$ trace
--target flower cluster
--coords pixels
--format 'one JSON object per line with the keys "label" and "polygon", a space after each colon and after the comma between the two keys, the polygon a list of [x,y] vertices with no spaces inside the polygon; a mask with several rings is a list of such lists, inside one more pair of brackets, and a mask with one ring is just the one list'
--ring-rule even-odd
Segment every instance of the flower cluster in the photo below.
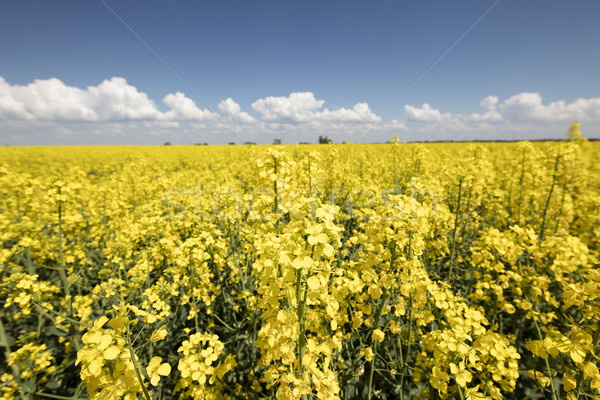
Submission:
{"label": "flower cluster", "polygon": [[218,335],[195,333],[182,343],[177,352],[182,354],[183,357],[179,360],[178,366],[181,376],[175,388],[175,392],[181,392],[181,397],[195,399],[199,398],[208,399],[215,399],[227,398],[226,393],[217,381],[222,379],[225,374],[237,365],[234,355],[228,355],[225,357],[220,357],[224,349],[224,344],[220,341]]}

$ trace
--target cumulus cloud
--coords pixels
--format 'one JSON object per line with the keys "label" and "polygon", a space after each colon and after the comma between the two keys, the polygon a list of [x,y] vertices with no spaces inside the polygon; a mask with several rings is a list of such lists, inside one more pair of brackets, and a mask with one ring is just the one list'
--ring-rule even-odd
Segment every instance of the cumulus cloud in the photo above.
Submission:
{"label": "cumulus cloud", "polygon": [[600,98],[581,98],[571,102],[559,101],[544,104],[542,97],[539,93],[522,92],[502,101],[496,96],[487,96],[480,103],[480,107],[485,111],[466,115],[457,113],[443,112],[426,103],[419,107],[405,104],[405,117],[411,132],[419,132],[423,135],[439,138],[469,140],[485,138],[492,139],[506,138],[521,139],[562,138],[569,125],[574,121],[580,121],[585,127],[585,134],[589,137],[597,137],[600,133]]}
{"label": "cumulus cloud", "polygon": [[397,135],[406,140],[522,138],[561,138],[572,121],[580,121],[585,137],[600,137],[600,98],[581,98],[571,102],[559,101],[545,103],[540,93],[522,92],[503,100],[491,94],[480,101],[478,110],[469,114],[454,113],[436,108],[428,103],[417,106],[408,104],[404,105],[404,119],[384,121],[363,101],[350,107],[329,109],[325,107],[325,100],[317,99],[312,92],[295,92],[285,96],[272,96],[258,99],[251,104],[254,116],[242,110],[241,106],[230,97],[217,103],[218,113],[200,107],[182,92],[166,94],[159,106],[145,93],[118,76],[102,81],[99,85],[82,88],[70,86],[56,78],[35,80],[27,85],[12,85],[0,76],[0,138],[6,143],[25,144],[52,143],[51,139],[43,139],[43,134],[68,143],[78,139],[80,144],[88,144],[101,137],[108,142],[121,137],[129,143],[143,143],[143,133],[156,138],[171,135],[181,141],[251,141],[270,143],[273,138],[283,138],[285,142],[315,141],[317,135],[326,135],[337,142],[352,140],[368,142],[388,140]]}
{"label": "cumulus cloud", "polygon": [[600,98],[593,98],[587,99],[581,98],[569,103],[562,101],[553,102],[547,105],[543,105],[542,96],[538,93],[528,92],[524,92],[513,96],[506,100],[499,108],[509,119],[517,121],[547,121],[547,122],[576,120],[583,121],[600,121]]}
{"label": "cumulus cloud", "polygon": [[256,101],[250,106],[256,111],[262,115],[263,121],[285,123],[300,123],[324,121],[333,122],[378,122],[381,118],[372,112],[367,103],[358,103],[351,109],[342,108],[334,110],[321,109],[325,102],[324,100],[317,100],[312,92],[295,92],[286,97],[267,97]]}
{"label": "cumulus cloud", "polygon": [[498,103],[499,103],[499,98],[496,96],[488,96],[480,102],[480,106],[485,109],[489,111],[496,111]]}
{"label": "cumulus cloud", "polygon": [[444,113],[426,103],[419,107],[405,104],[405,117],[409,122],[434,124],[442,129],[468,129],[472,130],[484,127],[498,126],[502,123],[505,130],[522,131],[522,128],[531,129],[531,123],[543,124],[560,122],[569,123],[576,120],[582,122],[600,122],[600,98],[578,99],[570,103],[563,101],[557,101],[544,105],[542,97],[539,93],[523,92],[509,98],[502,102],[497,96],[488,96],[481,101],[480,106],[486,111],[482,113],[473,113],[469,115],[448,112]]}
{"label": "cumulus cloud", "polygon": [[174,119],[195,120],[200,121],[217,119],[217,115],[209,110],[203,110],[197,107],[194,101],[188,98],[182,92],[177,92],[174,94],[169,94],[163,99],[163,103],[171,109],[171,110],[165,113],[165,119]]}
{"label": "cumulus cloud", "polygon": [[146,93],[140,92],[136,87],[129,85],[124,78],[114,77],[109,80],[105,80],[97,86],[89,86],[86,90],[93,108],[97,111],[102,120],[134,120],[159,119],[161,114],[157,109],[153,101],[148,97]]}
{"label": "cumulus cloud", "polygon": [[416,107],[409,105],[405,105],[405,117],[410,121],[417,122],[436,123],[440,123],[444,121],[444,120],[448,121],[452,119],[452,115],[448,113],[443,114],[437,109],[432,108],[428,103],[424,103],[421,107]]}
{"label": "cumulus cloud", "polygon": [[85,89],[69,86],[56,78],[52,78],[44,80],[36,80],[25,86],[9,84],[0,76],[0,118],[22,120],[56,121],[129,121],[148,120],[152,121],[171,120],[203,120],[216,118],[216,114],[209,111],[199,109],[194,102],[182,93],[168,94],[162,101],[170,110],[166,112],[161,112],[147,94],[138,90],[135,86],[129,85],[124,78],[116,77],[106,80],[95,86],[89,86]]}
{"label": "cumulus cloud", "polygon": [[473,113],[468,117],[466,118],[466,122],[499,122],[503,119],[501,114],[497,111],[499,100],[498,96],[488,96],[480,102],[480,106],[488,111],[482,114],[477,113]]}
{"label": "cumulus cloud", "polygon": [[456,113],[447,112],[443,113],[438,109],[431,107],[428,103],[424,103],[421,107],[417,107],[410,105],[405,105],[405,118],[409,121],[419,123],[439,124],[447,127],[464,128],[466,124],[473,122],[487,122],[500,121],[503,117],[496,111],[499,98],[495,96],[489,96],[480,101],[480,106],[488,111],[482,114],[474,113],[468,116]]}
{"label": "cumulus cloud", "polygon": [[5,81],[3,77],[0,77],[0,119],[32,119],[33,117],[27,110],[25,103],[17,99],[11,92],[11,86]]}
{"label": "cumulus cloud", "polygon": [[255,123],[256,119],[248,114],[247,112],[242,112],[239,104],[235,102],[232,98],[228,98],[221,101],[218,105],[219,110],[221,114],[238,122],[245,123]]}
{"label": "cumulus cloud", "polygon": [[271,96],[266,98],[255,101],[251,106],[254,110],[261,114],[264,121],[299,122],[303,122],[313,118],[316,110],[324,104],[325,100],[316,100],[313,93],[309,92],[295,92],[286,97],[275,97]]}
{"label": "cumulus cloud", "polygon": [[88,93],[81,89],[68,86],[58,79],[54,78],[46,80],[37,80],[25,86],[18,85],[10,86],[4,79],[0,77],[0,115],[4,118],[32,120],[44,120],[48,121],[63,120],[97,121],[99,117],[92,107],[92,99]]}
{"label": "cumulus cloud", "polygon": [[342,108],[331,111],[326,109],[321,112],[316,113],[315,117],[320,120],[326,121],[345,122],[378,122],[382,119],[371,111],[367,103],[358,103],[351,109]]}
{"label": "cumulus cloud", "polygon": [[66,85],[56,77],[44,80],[36,80],[25,86],[7,84],[4,79],[0,78],[0,116],[7,119],[18,119],[48,121],[86,121],[160,119],[161,114],[145,93],[140,92],[134,87],[128,84],[124,78],[113,77],[109,80],[105,80],[97,86],[89,86],[86,90]]}
{"label": "cumulus cloud", "polygon": [[428,103],[424,103],[421,107],[417,107],[410,105],[405,105],[405,116],[408,121],[419,123],[437,124],[445,128],[456,129],[466,129],[470,123],[477,123],[498,122],[502,120],[502,116],[497,111],[497,105],[500,99],[495,96],[489,96],[480,101],[480,106],[488,111],[484,113],[473,113],[468,116],[456,113],[447,112],[443,113],[438,109],[431,107]]}
{"label": "cumulus cloud", "polygon": [[401,132],[409,130],[405,122],[399,121],[394,119],[388,122],[381,124],[376,125],[373,130],[386,133],[393,132],[391,133],[397,132]]}

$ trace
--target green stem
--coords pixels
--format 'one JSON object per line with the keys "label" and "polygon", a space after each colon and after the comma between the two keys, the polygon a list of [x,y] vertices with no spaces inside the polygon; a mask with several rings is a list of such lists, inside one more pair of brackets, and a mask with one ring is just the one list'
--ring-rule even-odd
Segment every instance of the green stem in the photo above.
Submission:
{"label": "green stem", "polygon": [[565,199],[567,191],[567,184],[565,183],[563,187],[563,190],[561,199],[561,203],[558,215],[556,218],[556,222],[552,235],[556,234],[559,228],[561,218],[562,218],[564,207]]}
{"label": "green stem", "polygon": [[560,159],[560,155],[557,155],[554,169],[553,178],[550,190],[548,196],[546,200],[545,206],[543,214],[543,218],[538,241],[540,243],[543,241],[545,228],[546,228],[547,214],[553,191],[557,181],[557,172],[559,164]]}
{"label": "green stem", "polygon": [[296,289],[297,311],[297,315],[299,326],[298,348],[299,366],[299,372],[302,376],[304,372],[303,358],[304,358],[306,342],[305,329],[305,310],[306,288],[304,292],[305,294],[303,299],[302,292],[302,274],[301,270],[297,271]]}
{"label": "green stem", "polygon": [[[62,240],[63,233],[62,228],[62,201],[60,198],[58,201],[58,216],[59,238],[59,254],[60,264],[59,273],[65,294],[68,299],[68,314],[72,316],[72,301],[70,289],[67,278],[65,265],[64,260]],[[61,196],[61,189],[59,186],[58,191],[58,195]]]}
{"label": "green stem", "polygon": [[460,218],[460,211],[462,195],[462,185],[463,179],[462,175],[459,179],[458,193],[456,213],[455,217],[454,226],[452,237],[453,242],[452,244],[452,248],[450,261],[449,274],[448,272],[449,279],[452,275],[452,272],[454,264],[455,255],[456,249],[456,245],[457,229]]}
{"label": "green stem", "polygon": [[279,212],[278,207],[279,207],[278,200],[278,195],[279,197],[278,191],[277,180],[278,166],[278,162],[277,158],[273,155],[274,174],[276,178],[273,183],[274,197],[273,213],[275,214],[276,220],[276,231],[278,235],[280,232],[280,226],[279,215],[278,217]]}
{"label": "green stem", "polygon": [[[600,341],[600,328],[597,328],[595,334],[594,332],[593,341],[593,345],[592,352],[588,353],[586,356],[584,361],[585,363],[590,362],[594,354],[595,349],[597,348]],[[581,386],[584,376],[582,372],[583,371],[579,371],[578,377],[576,385],[577,389],[577,392],[575,398],[578,399],[580,394]]]}
{"label": "green stem", "polygon": [[[32,398],[30,397],[31,391],[27,390],[25,386],[22,382],[20,378],[20,374],[18,369],[16,365],[13,364],[10,366],[13,374],[13,378],[21,390],[21,394],[20,395],[23,400]],[[8,363],[8,361],[11,353],[10,348],[2,320],[0,318],[0,344],[5,350],[5,358]]]}
{"label": "green stem", "polygon": [[[549,362],[547,358],[544,359],[548,377],[550,380],[550,384],[552,396],[553,400],[558,400],[558,398],[554,384],[554,381],[552,376],[551,369]],[[543,342],[543,336],[541,330],[533,313],[531,310],[529,310],[537,332],[539,340]],[[539,314],[539,310],[537,306],[538,305],[534,305],[535,308],[537,313]]]}
{"label": "green stem", "polygon": [[308,159],[308,171],[309,189],[309,197],[312,198],[312,185],[311,166],[311,158],[309,154]]}
{"label": "green stem", "polygon": [[[374,355],[370,365],[368,386],[368,390],[367,399],[369,400],[372,398],[373,386],[373,379],[375,367],[375,363],[377,358],[378,343],[374,342],[376,343],[372,343],[372,348]],[[386,290],[382,296],[382,300],[380,306],[377,311],[375,318],[375,322],[373,327],[373,331],[379,328],[380,321],[382,314],[383,310],[387,304],[388,294]]]}
{"label": "green stem", "polygon": [[457,383],[458,392],[461,400],[465,400],[465,399],[461,386],[458,384]]}
{"label": "green stem", "polygon": [[[378,344],[376,341],[374,344],[372,338],[371,341],[374,355],[370,365],[368,387],[367,399],[369,400],[372,398],[373,384],[373,379],[375,367],[375,363],[377,358]],[[373,331],[379,328],[380,323],[383,310],[386,306],[388,298],[388,292],[389,291],[385,290],[382,296],[381,304],[376,313],[373,327]],[[392,241],[391,248],[390,269],[393,270],[396,258],[396,243]],[[412,241],[412,231],[410,235],[409,248]],[[408,253],[411,253],[410,249]]]}
{"label": "green stem", "polygon": [[520,222],[521,216],[523,197],[524,182],[525,166],[525,152],[524,150],[523,155],[521,173],[519,183],[520,183],[520,187],[518,205],[517,221],[517,225],[520,225],[521,221]]}
{"label": "green stem", "polygon": [[199,333],[198,313],[197,306],[197,301],[196,296],[194,296],[193,292],[195,277],[195,265],[194,265],[192,257],[190,255],[190,260],[191,280],[190,291],[193,310],[194,312],[194,316],[195,332]]}
{"label": "green stem", "polygon": [[[75,397],[68,397],[57,395],[50,394],[41,392],[36,392],[35,395],[37,396],[55,399],[64,400],[80,400],[79,398]],[[83,400],[83,399],[84,398],[80,399]]]}
{"label": "green stem", "polygon": [[236,330],[233,328],[217,315],[215,314],[213,314],[214,317],[228,329],[231,331],[232,331]]}
{"label": "green stem", "polygon": [[79,321],[76,320],[67,316],[65,316],[55,311],[55,310],[43,308],[40,304],[36,303],[33,303],[39,310],[42,314],[50,319],[55,323],[56,323],[56,319],[49,314],[47,313],[49,312],[55,314],[55,315],[63,318],[67,321],[71,322],[72,324],[81,325],[91,330],[92,326],[83,322]]}
{"label": "green stem", "polygon": [[134,366],[135,371],[137,379],[142,389],[144,396],[146,400],[151,400],[151,396],[150,396],[144,383],[140,372],[140,368],[137,362],[136,357],[131,341],[131,337],[128,323],[125,324],[126,328],[127,339],[127,345],[130,352],[130,357]]}

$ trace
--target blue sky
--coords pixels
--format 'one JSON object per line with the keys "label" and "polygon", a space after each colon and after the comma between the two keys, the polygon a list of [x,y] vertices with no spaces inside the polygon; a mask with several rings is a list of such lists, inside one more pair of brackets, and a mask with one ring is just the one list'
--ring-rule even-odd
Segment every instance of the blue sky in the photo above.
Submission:
{"label": "blue sky", "polygon": [[[24,0],[0,3],[0,144],[23,145],[72,144],[161,144],[167,141],[178,144],[244,142],[270,143],[277,137],[288,143],[316,140],[322,134],[336,141],[383,142],[397,135],[402,140],[534,139],[563,137],[572,121],[580,121],[584,137],[600,137],[600,3],[596,1],[514,0],[346,1],[220,1],[214,2],[131,0],[40,1]],[[455,44],[451,52],[437,62]]]}

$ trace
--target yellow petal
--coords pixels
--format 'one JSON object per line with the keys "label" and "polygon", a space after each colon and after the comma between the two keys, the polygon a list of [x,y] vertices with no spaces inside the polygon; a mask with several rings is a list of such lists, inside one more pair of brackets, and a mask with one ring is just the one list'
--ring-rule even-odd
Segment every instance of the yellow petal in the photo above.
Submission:
{"label": "yellow petal", "polygon": [[118,357],[118,356],[120,353],[120,348],[117,346],[113,346],[115,345],[108,347],[104,352],[103,354],[105,359],[109,360],[113,360]]}
{"label": "yellow petal", "polygon": [[162,328],[157,331],[153,332],[153,333],[150,339],[151,342],[154,342],[162,340],[167,336],[167,330],[163,328]]}
{"label": "yellow petal", "polygon": [[310,289],[315,290],[319,288],[320,287],[320,283],[318,278],[316,276],[312,276],[307,279],[307,285],[308,285]]}
{"label": "yellow petal", "polygon": [[590,379],[595,377],[595,376],[599,374],[599,371],[597,366],[591,362],[587,362],[581,366],[581,370],[582,370],[586,378]]}
{"label": "yellow petal", "polygon": [[148,374],[150,375],[154,374],[154,372],[156,369],[160,364],[163,358],[155,356],[150,361],[147,367]]}
{"label": "yellow petal", "polygon": [[89,372],[94,376],[96,376],[100,374],[103,363],[101,359],[95,359],[89,364],[88,368]]}
{"label": "yellow petal", "polygon": [[322,253],[327,257],[332,257],[334,254],[334,249],[330,244],[326,243],[323,246]]}
{"label": "yellow petal", "polygon": [[109,346],[112,341],[112,336],[108,334],[103,334],[105,335],[102,335],[100,342],[98,345],[98,349],[100,350],[104,350],[105,349]]}
{"label": "yellow petal", "polygon": [[577,349],[572,351],[571,350],[570,355],[571,357],[575,363],[580,363],[584,361],[585,353],[585,352],[580,349]]}
{"label": "yellow petal", "polygon": [[165,376],[169,375],[171,371],[171,367],[170,364],[166,363],[164,363],[158,368],[157,373],[160,375]]}
{"label": "yellow petal", "polygon": [[99,344],[102,337],[101,333],[96,331],[96,332],[91,333],[87,333],[83,335],[82,340],[85,344]]}
{"label": "yellow petal", "polygon": [[576,388],[577,384],[576,380],[574,377],[569,374],[564,374],[562,379],[563,387],[566,392],[568,392]]}
{"label": "yellow petal", "polygon": [[337,322],[334,318],[334,320],[331,320],[330,323],[331,329],[332,331],[336,331],[337,330],[337,326],[338,326]]}

